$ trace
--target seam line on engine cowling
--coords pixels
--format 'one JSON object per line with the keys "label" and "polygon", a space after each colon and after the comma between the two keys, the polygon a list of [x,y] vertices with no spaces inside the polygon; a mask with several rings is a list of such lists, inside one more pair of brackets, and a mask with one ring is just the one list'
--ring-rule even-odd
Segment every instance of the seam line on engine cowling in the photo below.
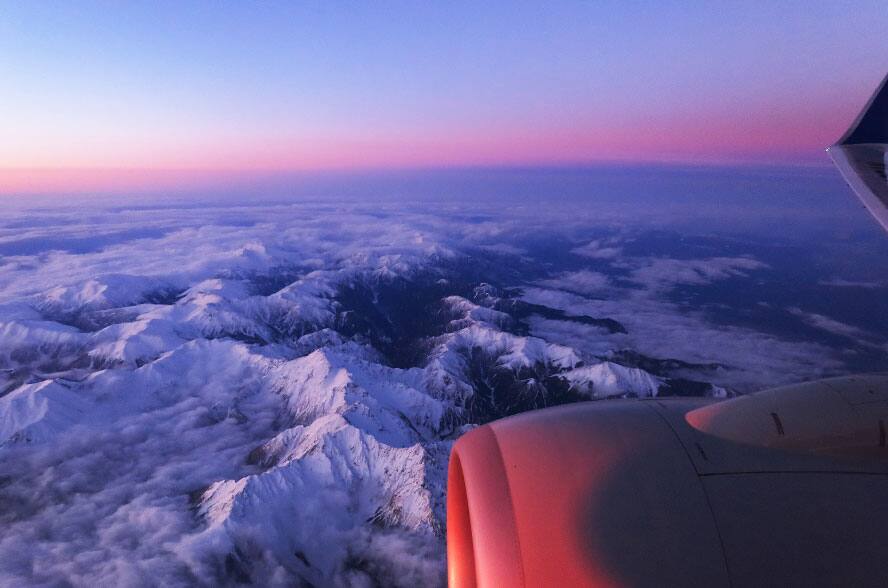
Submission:
{"label": "seam line on engine cowling", "polygon": [[511,516],[514,530],[514,541],[520,564],[519,568],[521,577],[521,587],[526,586],[526,573],[525,575],[523,552],[521,548],[521,544],[514,499],[512,495],[511,481],[506,466],[500,443],[494,427],[487,425],[492,435],[504,476],[508,495],[510,516]]}
{"label": "seam line on engine cowling", "polygon": [[682,449],[689,461],[692,469],[695,473],[706,504],[710,514],[714,529],[718,539],[722,554],[725,571],[727,578],[728,586],[732,587],[733,583],[724,541],[715,514],[715,512],[706,489],[701,475],[696,466],[692,457],[677,431],[662,412],[650,404],[646,405],[658,416],[672,433],[675,438],[678,445]]}

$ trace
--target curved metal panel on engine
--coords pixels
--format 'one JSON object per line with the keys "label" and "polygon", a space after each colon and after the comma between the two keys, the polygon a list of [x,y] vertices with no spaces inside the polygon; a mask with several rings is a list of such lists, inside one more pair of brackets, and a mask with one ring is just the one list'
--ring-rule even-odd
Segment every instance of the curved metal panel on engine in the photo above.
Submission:
{"label": "curved metal panel on engine", "polygon": [[[728,586],[728,576],[721,545],[701,480],[671,427],[647,402],[612,401],[552,408],[504,419],[468,432],[454,445],[448,488],[448,530],[464,539],[448,545],[450,586],[654,586],[677,585]],[[453,527],[468,524],[469,534]]]}
{"label": "curved metal panel on engine", "polygon": [[721,537],[733,587],[827,587],[884,588],[888,583],[888,476],[845,472],[785,472],[775,473],[722,474],[702,476]]}
{"label": "curved metal panel on engine", "polygon": [[[689,412],[682,417],[692,429],[673,424],[686,446],[700,445],[706,458],[700,452],[693,456],[700,473],[730,473],[780,471],[837,471],[888,474],[888,443],[885,438],[888,419],[888,374],[870,374],[834,378],[775,388],[708,405]],[[674,422],[677,415],[666,415]]]}

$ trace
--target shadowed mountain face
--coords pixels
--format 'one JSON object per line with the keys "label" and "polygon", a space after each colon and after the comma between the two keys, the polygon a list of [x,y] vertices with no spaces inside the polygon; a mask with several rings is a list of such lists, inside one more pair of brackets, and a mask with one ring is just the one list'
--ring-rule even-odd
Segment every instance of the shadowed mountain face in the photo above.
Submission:
{"label": "shadowed mountain face", "polygon": [[503,177],[479,181],[484,197],[421,201],[281,201],[249,205],[212,202],[40,209],[5,207],[0,224],[0,442],[0,584],[40,583],[330,585],[436,585],[444,582],[444,491],[448,453],[453,440],[469,427],[511,414],[557,404],[622,396],[687,395],[723,396],[816,377],[888,368],[888,273],[883,268],[888,246],[865,216],[848,213],[840,181],[786,172],[639,171],[636,178],[620,169],[605,175],[548,174],[534,180],[551,198],[512,197]]}

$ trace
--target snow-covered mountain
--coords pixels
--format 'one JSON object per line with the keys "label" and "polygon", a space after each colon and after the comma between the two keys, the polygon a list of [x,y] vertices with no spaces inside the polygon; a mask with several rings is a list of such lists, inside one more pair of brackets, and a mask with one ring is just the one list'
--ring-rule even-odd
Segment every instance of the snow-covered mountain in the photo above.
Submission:
{"label": "snow-covered mountain", "polygon": [[[368,273],[343,276],[312,272],[270,294],[260,295],[249,279],[206,278],[158,302],[156,281],[106,276],[38,295],[4,323],[7,393],[0,398],[0,444],[7,451],[66,442],[72,435],[124,437],[136,422],[166,417],[216,436],[219,425],[247,430],[229,476],[203,480],[188,493],[194,506],[193,529],[186,541],[194,549],[217,551],[200,563],[215,568],[211,576],[272,583],[297,578],[314,585],[357,582],[360,578],[408,584],[408,579],[440,581],[443,567],[445,465],[451,443],[465,427],[524,410],[580,399],[626,395],[655,396],[663,380],[638,369],[582,357],[574,349],[522,333],[521,320],[497,307],[509,307],[488,283],[471,289],[476,301],[457,294],[425,293],[428,267],[420,274],[408,267],[405,275]],[[371,298],[360,303],[372,307],[376,296],[426,296],[430,318],[409,343],[424,350],[412,367],[395,367],[383,352],[393,353],[392,339],[411,334],[385,317],[356,316],[337,295],[343,287]],[[388,543],[418,543],[427,547],[412,559],[388,551]],[[373,330],[377,319],[390,323],[385,335]],[[374,336],[383,338],[382,350],[373,345]],[[179,451],[204,453],[200,445]]]}
{"label": "snow-covered mountain", "polygon": [[[665,394],[725,395],[747,379],[760,354],[774,374],[789,366],[830,365],[818,347],[797,345],[741,327],[719,328],[663,299],[665,277],[645,291],[634,273],[622,284],[584,269],[575,277],[525,253],[510,230],[526,234],[533,220],[445,222],[403,211],[305,205],[238,208],[245,221],[231,227],[215,219],[220,211],[153,210],[153,222],[174,228],[156,239],[109,240],[90,254],[55,250],[0,258],[0,523],[0,585],[37,584],[395,586],[438,585],[444,582],[445,478],[450,446],[461,433],[483,422],[535,408],[594,399]],[[677,324],[682,335],[746,346],[739,364],[713,346],[708,354],[674,345],[676,356],[656,352]],[[718,257],[719,271],[699,272],[707,263],[695,261],[696,280],[734,278],[765,267],[762,263]],[[580,263],[643,264],[636,259],[590,256],[573,240],[562,247]],[[106,225],[73,214],[78,233],[101,233]],[[659,265],[638,273],[650,282]],[[106,212],[117,223],[134,222]],[[15,242],[9,229],[0,238]]]}

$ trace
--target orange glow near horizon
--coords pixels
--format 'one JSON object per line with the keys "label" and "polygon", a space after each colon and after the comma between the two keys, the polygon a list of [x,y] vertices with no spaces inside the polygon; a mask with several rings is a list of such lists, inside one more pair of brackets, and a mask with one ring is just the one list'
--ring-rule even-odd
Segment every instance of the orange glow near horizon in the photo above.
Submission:
{"label": "orange glow near horizon", "polygon": [[783,125],[738,125],[730,121],[713,121],[695,125],[679,120],[658,126],[639,124],[628,127],[523,130],[491,129],[489,133],[453,133],[446,137],[431,138],[415,133],[363,139],[337,137],[307,140],[288,138],[220,141],[214,145],[182,145],[176,149],[149,149],[144,145],[104,157],[111,147],[86,149],[75,157],[64,150],[58,153],[57,166],[46,155],[32,163],[27,157],[5,161],[0,170],[0,195],[182,190],[249,182],[270,175],[295,172],[320,172],[499,166],[539,166],[652,163],[745,165],[819,163],[821,151],[810,146],[828,142],[822,130],[790,122]]}

